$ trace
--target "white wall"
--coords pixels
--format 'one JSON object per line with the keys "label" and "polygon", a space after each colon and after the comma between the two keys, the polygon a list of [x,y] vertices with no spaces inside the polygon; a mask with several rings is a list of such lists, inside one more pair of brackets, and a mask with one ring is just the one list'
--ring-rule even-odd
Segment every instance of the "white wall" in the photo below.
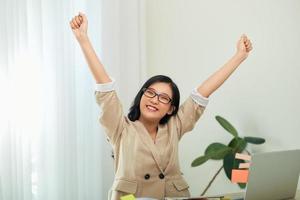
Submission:
{"label": "white wall", "polygon": [[[210,97],[210,102],[204,114],[191,134],[186,135],[180,145],[180,158],[182,170],[191,187],[192,195],[200,194],[222,163],[210,161],[199,167],[195,168],[190,167],[191,162],[197,157],[202,155],[207,145],[215,141],[228,143],[232,137],[222,129],[214,119],[215,115],[223,116],[233,123],[243,137],[247,135],[263,137],[268,141],[262,146],[252,146],[253,153],[255,152],[300,148],[300,126],[299,119],[300,109],[298,105],[300,101],[300,27],[300,1],[294,0],[279,0],[275,1],[267,0],[254,0],[250,1],[236,0],[219,1],[213,0],[146,0],[146,29],[147,75],[164,74],[171,76],[178,85],[181,91],[182,101],[188,96],[192,88],[197,86],[229,59],[235,52],[236,43],[242,33],[246,33],[251,38],[254,48],[250,56],[225,83],[225,84]],[[238,187],[230,183],[222,171],[208,192],[210,194],[239,191]]]}

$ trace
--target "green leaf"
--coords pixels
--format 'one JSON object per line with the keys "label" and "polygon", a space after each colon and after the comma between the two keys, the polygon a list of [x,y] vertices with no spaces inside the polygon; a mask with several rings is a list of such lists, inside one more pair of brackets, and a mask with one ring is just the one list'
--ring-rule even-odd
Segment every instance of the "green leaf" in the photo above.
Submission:
{"label": "green leaf", "polygon": [[230,133],[235,137],[238,137],[238,133],[234,127],[225,119],[220,116],[217,116],[215,117],[216,119],[222,127]]}
{"label": "green leaf", "polygon": [[241,189],[245,189],[246,187],[246,183],[238,183],[238,184]]}
{"label": "green leaf", "polygon": [[228,179],[231,181],[231,179],[232,169],[237,169],[239,168],[239,164],[241,163],[245,163],[245,161],[243,160],[235,159],[235,153],[231,153],[231,154],[226,155],[223,160],[223,164],[225,173]]}
{"label": "green leaf", "polygon": [[261,144],[265,143],[265,139],[257,137],[244,137],[244,140],[248,143],[257,144]]}
{"label": "green leaf", "polygon": [[233,167],[234,161],[234,154],[229,154],[225,156],[223,160],[223,164],[225,173],[228,179],[231,180],[231,175]]}
{"label": "green leaf", "polygon": [[201,156],[197,158],[192,162],[191,166],[194,167],[198,166],[206,162],[209,158],[210,157],[205,156]]}
{"label": "green leaf", "polygon": [[207,147],[205,151],[205,155],[211,159],[218,160],[222,159],[229,153],[233,150],[233,149],[221,143],[212,143]]}
{"label": "green leaf", "polygon": [[235,138],[233,138],[228,145],[230,147],[234,149],[234,151],[233,149],[234,153],[240,153],[246,148],[247,144],[247,142],[243,139],[239,137]]}

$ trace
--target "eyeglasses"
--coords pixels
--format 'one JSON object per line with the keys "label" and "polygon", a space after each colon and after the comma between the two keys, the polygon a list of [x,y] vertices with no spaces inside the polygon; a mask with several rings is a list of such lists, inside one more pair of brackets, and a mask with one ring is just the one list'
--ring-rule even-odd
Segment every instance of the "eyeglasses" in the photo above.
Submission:
{"label": "eyeglasses", "polygon": [[143,88],[142,90],[144,95],[150,98],[155,98],[153,97],[158,96],[159,103],[160,102],[164,104],[167,104],[171,102],[172,100],[169,96],[163,93],[158,93],[153,90],[154,89],[147,88]]}

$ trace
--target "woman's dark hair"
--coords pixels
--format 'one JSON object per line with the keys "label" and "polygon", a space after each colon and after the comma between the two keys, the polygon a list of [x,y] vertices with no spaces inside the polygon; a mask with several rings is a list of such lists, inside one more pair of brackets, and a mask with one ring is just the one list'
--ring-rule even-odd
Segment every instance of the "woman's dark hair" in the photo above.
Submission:
{"label": "woman's dark hair", "polygon": [[171,115],[167,114],[160,120],[159,124],[163,124],[167,123],[171,116],[176,115],[179,107],[180,99],[180,93],[177,86],[172,80],[172,79],[167,76],[163,75],[156,75],[147,80],[141,88],[137,94],[129,110],[128,117],[131,121],[135,121],[139,119],[140,115],[140,103],[143,93],[143,88],[147,88],[151,85],[158,82],[169,83],[171,87],[173,95],[172,97],[171,106],[175,107]]}

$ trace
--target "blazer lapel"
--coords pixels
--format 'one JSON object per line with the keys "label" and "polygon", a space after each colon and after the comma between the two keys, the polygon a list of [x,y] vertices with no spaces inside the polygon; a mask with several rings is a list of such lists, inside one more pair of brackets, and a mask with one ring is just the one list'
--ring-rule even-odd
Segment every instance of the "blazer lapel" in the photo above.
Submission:
{"label": "blazer lapel", "polygon": [[171,145],[172,150],[171,155],[168,163],[164,171],[165,173],[169,173],[167,172],[172,168],[170,167],[174,167],[174,161],[176,158],[175,156],[179,155],[178,154],[178,142],[176,142],[177,140],[175,142],[174,138],[175,140],[174,136],[175,138],[174,134],[170,133],[169,140],[170,143],[173,143],[171,144],[172,146]]}
{"label": "blazer lapel", "polygon": [[[138,134],[141,138],[143,143],[148,147],[151,152],[156,163],[159,169],[162,173],[164,172],[162,168],[161,161],[162,163],[160,156],[150,135],[145,127],[140,121],[136,120],[136,124],[138,124],[138,128],[139,126],[140,130],[142,130],[140,134]],[[159,134],[161,127],[162,126],[159,126],[157,135],[158,134]]]}

